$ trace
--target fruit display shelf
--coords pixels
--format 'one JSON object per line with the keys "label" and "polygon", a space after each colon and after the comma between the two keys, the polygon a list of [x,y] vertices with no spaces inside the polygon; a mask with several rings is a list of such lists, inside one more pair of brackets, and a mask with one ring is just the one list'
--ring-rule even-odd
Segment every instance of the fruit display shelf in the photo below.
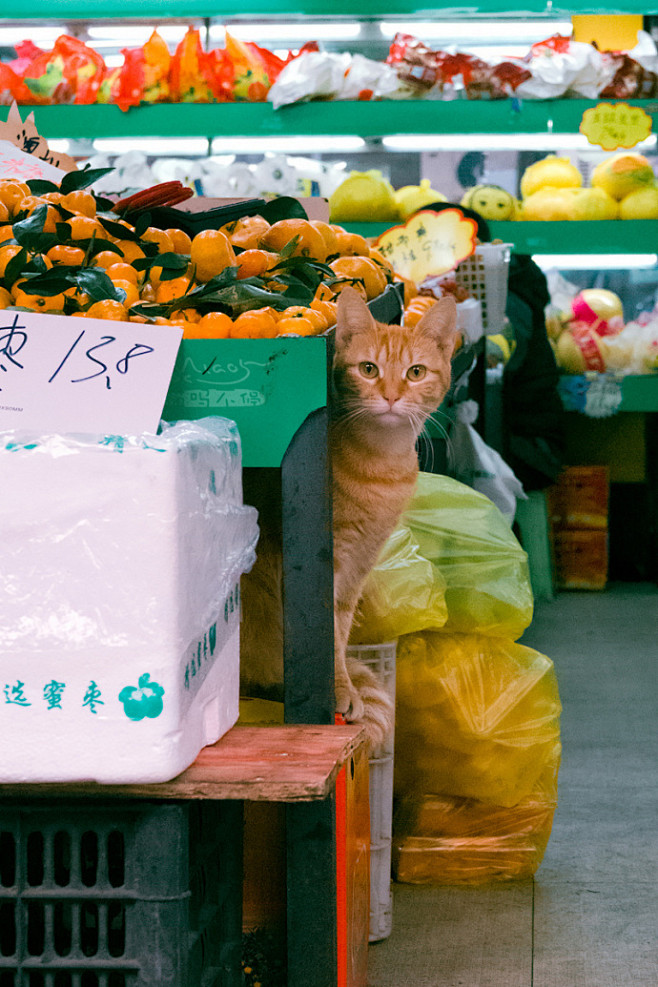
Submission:
{"label": "fruit display shelf", "polygon": [[[584,111],[601,101],[578,99],[527,101],[508,100],[459,100],[402,100],[319,102],[300,103],[275,109],[269,102],[157,104],[136,107],[125,112],[115,105],[62,105],[22,106],[22,114],[33,111],[38,132],[47,138],[192,137],[212,137],[216,135],[239,137],[258,135],[262,137],[356,135],[367,139],[399,134],[509,134],[578,133]],[[627,100],[629,105],[641,107],[652,116],[658,115],[658,100]]]}
{"label": "fruit display shelf", "polygon": [[[522,254],[620,254],[655,253],[658,240],[658,220],[604,220],[600,221],[489,222],[492,238],[512,244],[515,251]],[[357,223],[342,223],[347,230],[369,237],[377,237],[395,223]]]}
{"label": "fruit display shelf", "polygon": [[[162,0],[124,0],[118,5],[107,0],[96,0],[93,4],[80,0],[59,0],[56,16],[60,19],[127,19],[131,17],[187,18],[220,17],[236,17],[236,6],[229,0]],[[510,13],[509,0],[482,0],[469,6],[455,3],[436,8],[415,0],[362,0],[357,15],[363,19],[402,16],[415,16],[438,19],[499,16]],[[555,0],[548,5],[545,0],[522,0],[514,12],[514,17],[583,14],[648,14],[647,4],[638,0]],[[327,18],[327,5],[321,0],[246,0],[239,7],[239,17],[259,15],[270,17],[313,16]],[[3,0],[0,4],[0,19],[53,19],[53,4],[48,0],[30,0],[25,10]],[[330,17],[355,18],[354,6],[344,0],[339,0],[331,6]]]}

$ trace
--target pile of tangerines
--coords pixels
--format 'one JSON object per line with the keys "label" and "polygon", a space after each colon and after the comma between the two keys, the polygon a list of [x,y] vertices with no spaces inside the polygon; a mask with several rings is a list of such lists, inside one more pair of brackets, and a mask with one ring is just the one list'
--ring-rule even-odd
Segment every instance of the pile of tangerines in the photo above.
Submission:
{"label": "pile of tangerines", "polygon": [[181,324],[187,338],[264,338],[292,334],[304,336],[322,334],[335,323],[336,296],[347,283],[356,287],[367,301],[379,295],[396,276],[388,261],[364,238],[335,225],[296,217],[271,223],[259,215],[244,216],[218,229],[207,229],[191,237],[181,229],[160,229],[150,225],[148,215],[135,218],[111,212],[112,204],[87,190],[85,172],[68,176],[59,184],[0,180],[0,307],[151,324]]}

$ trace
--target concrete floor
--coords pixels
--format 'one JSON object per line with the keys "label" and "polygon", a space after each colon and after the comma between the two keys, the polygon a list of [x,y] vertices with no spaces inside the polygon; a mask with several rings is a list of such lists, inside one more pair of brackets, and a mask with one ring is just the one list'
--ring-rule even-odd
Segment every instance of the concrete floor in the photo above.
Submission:
{"label": "concrete floor", "polygon": [[471,888],[394,885],[393,935],[369,949],[369,987],[616,987],[658,987],[658,588],[651,584],[616,583],[602,593],[561,593],[551,602],[540,602],[522,642],[549,656],[555,663],[563,706],[561,727],[563,748],[558,807],[546,855],[533,880]]}

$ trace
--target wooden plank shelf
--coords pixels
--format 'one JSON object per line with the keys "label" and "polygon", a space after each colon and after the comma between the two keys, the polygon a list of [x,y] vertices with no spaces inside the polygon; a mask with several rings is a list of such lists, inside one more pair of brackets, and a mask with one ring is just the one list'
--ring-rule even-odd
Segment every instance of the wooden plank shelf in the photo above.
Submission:
{"label": "wooden plank shelf", "polygon": [[149,784],[100,785],[90,782],[0,785],[0,798],[107,797],[187,800],[192,799],[271,801],[291,803],[323,800],[332,793],[339,769],[365,741],[365,731],[359,725],[277,725],[273,726],[235,726],[216,743],[203,749],[191,766],[171,781]]}

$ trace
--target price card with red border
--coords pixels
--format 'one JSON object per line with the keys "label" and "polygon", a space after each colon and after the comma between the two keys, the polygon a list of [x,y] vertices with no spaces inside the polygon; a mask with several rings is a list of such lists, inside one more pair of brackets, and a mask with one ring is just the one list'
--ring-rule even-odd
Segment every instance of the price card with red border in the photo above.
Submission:
{"label": "price card with red border", "polygon": [[586,136],[589,143],[602,147],[606,151],[632,148],[649,136],[652,129],[652,118],[644,109],[621,102],[616,103],[601,103],[584,111],[579,131]]}
{"label": "price card with red border", "polygon": [[423,210],[416,213],[404,224],[387,230],[376,239],[375,246],[391,263],[396,273],[419,284],[429,275],[439,275],[454,269],[459,263],[475,251],[477,224],[473,219],[465,217],[458,208],[449,208],[441,211]]}
{"label": "price card with red border", "polygon": [[33,313],[28,311],[5,309],[0,312],[0,429],[25,429],[64,433],[138,434],[157,431],[183,331],[182,326],[161,326]]}

